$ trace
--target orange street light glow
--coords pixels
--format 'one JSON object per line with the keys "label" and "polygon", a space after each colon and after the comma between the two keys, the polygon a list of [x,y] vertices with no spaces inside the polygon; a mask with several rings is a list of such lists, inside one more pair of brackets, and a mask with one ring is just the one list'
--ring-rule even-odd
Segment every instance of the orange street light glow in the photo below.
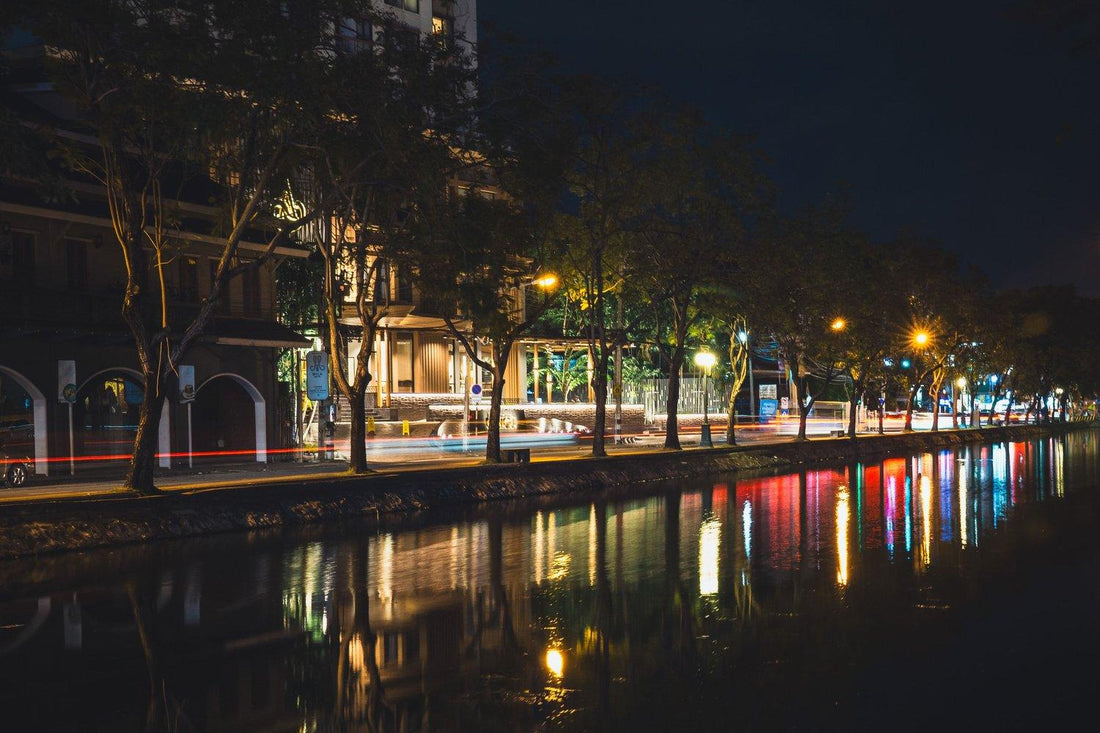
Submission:
{"label": "orange street light glow", "polygon": [[843,330],[846,326],[846,322],[841,318],[837,318],[831,325],[832,330],[837,331]]}
{"label": "orange street light glow", "polygon": [[927,332],[923,331],[919,331],[913,334],[913,342],[918,346],[924,346],[930,341],[930,336]]}

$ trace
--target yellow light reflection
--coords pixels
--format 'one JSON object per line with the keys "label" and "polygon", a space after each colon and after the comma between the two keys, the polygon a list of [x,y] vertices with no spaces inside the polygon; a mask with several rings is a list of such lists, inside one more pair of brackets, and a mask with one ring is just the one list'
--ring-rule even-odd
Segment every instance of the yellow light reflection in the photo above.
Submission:
{"label": "yellow light reflection", "polygon": [[563,677],[564,669],[564,658],[562,652],[557,649],[548,649],[545,656],[545,663],[548,669],[555,678],[559,680]]}
{"label": "yellow light reflection", "polygon": [[721,522],[717,517],[711,516],[702,523],[700,533],[699,558],[699,582],[701,595],[711,595],[718,593],[719,577],[718,563],[721,528]]}
{"label": "yellow light reflection", "polygon": [[1064,445],[1060,442],[1055,442],[1053,454],[1054,466],[1054,489],[1056,497],[1064,497],[1065,493],[1064,480]]}
{"label": "yellow light reflection", "polygon": [[542,583],[542,567],[544,546],[543,515],[541,511],[537,511],[535,517],[534,557],[533,562],[535,577],[535,584],[538,585]]}
{"label": "yellow light reflection", "polygon": [[836,540],[838,559],[837,581],[839,586],[843,588],[849,584],[849,553],[850,507],[849,492],[847,486],[838,487],[836,510]]}
{"label": "yellow light reflection", "polygon": [[553,557],[547,577],[548,580],[553,581],[561,580],[567,577],[571,561],[571,556],[569,553],[561,552]]}
{"label": "yellow light reflection", "polygon": [[594,586],[596,582],[596,547],[597,541],[596,510],[595,503],[590,506],[588,549],[589,585]]}

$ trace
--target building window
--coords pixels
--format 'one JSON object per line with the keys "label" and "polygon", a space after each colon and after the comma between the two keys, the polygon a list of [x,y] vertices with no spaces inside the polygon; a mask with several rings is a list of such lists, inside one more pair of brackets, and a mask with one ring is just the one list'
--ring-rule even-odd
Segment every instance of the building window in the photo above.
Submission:
{"label": "building window", "polygon": [[440,40],[445,48],[449,48],[452,45],[454,36],[454,20],[448,17],[439,15],[434,15],[432,21],[432,30],[435,37]]}
{"label": "building window", "polygon": [[372,47],[373,39],[373,28],[370,22],[354,18],[344,18],[339,24],[336,42],[337,51],[346,54],[353,54],[367,51]]}
{"label": "building window", "polygon": [[83,291],[87,289],[88,266],[87,241],[72,239],[65,239],[65,245],[67,272],[67,285],[70,290]]}
{"label": "building window", "polygon": [[380,304],[389,303],[389,268],[388,263],[381,263],[375,272],[375,281],[373,285],[373,302]]}
{"label": "building window", "polygon": [[397,290],[396,297],[397,301],[401,303],[411,303],[413,300],[413,283],[409,267],[398,267],[396,274],[396,286]]}
{"label": "building window", "polygon": [[387,5],[415,13],[419,13],[419,0],[385,0],[386,5]]}
{"label": "building window", "polygon": [[254,266],[244,271],[242,275],[243,301],[243,309],[245,317],[259,317],[261,314],[261,287],[260,266]]}
{"label": "building window", "polygon": [[32,232],[12,230],[0,234],[0,276],[15,281],[15,285],[32,285],[34,280],[35,258],[35,236]]}
{"label": "building window", "polygon": [[381,41],[386,51],[392,54],[405,52],[418,48],[420,41],[419,31],[404,24],[397,23],[390,26],[381,33]]}
{"label": "building window", "polygon": [[408,333],[399,333],[394,341],[393,356],[393,382],[392,391],[400,393],[410,393],[414,391],[413,368],[413,346],[412,335]]}
{"label": "building window", "polygon": [[182,257],[179,261],[179,294],[181,301],[189,303],[194,303],[198,301],[198,263],[195,258],[187,257]]}

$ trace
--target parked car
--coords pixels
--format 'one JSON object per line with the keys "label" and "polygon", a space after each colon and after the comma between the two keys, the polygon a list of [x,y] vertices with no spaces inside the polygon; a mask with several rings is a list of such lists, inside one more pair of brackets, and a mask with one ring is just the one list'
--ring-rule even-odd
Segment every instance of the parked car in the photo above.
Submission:
{"label": "parked car", "polygon": [[23,486],[33,474],[34,466],[32,457],[33,443],[33,425],[24,420],[0,422],[0,478],[6,486],[15,487]]}
{"label": "parked car", "polygon": [[9,487],[21,487],[28,481],[34,470],[33,462],[28,456],[10,455],[0,446],[0,467],[3,471],[4,484]]}

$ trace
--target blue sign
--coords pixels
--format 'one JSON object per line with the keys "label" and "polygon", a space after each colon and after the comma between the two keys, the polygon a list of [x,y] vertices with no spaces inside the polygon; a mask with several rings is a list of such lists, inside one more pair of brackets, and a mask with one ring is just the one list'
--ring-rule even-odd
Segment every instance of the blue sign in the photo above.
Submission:
{"label": "blue sign", "polygon": [[759,402],[759,414],[761,422],[768,422],[775,419],[778,405],[778,400],[774,399],[761,399]]}

